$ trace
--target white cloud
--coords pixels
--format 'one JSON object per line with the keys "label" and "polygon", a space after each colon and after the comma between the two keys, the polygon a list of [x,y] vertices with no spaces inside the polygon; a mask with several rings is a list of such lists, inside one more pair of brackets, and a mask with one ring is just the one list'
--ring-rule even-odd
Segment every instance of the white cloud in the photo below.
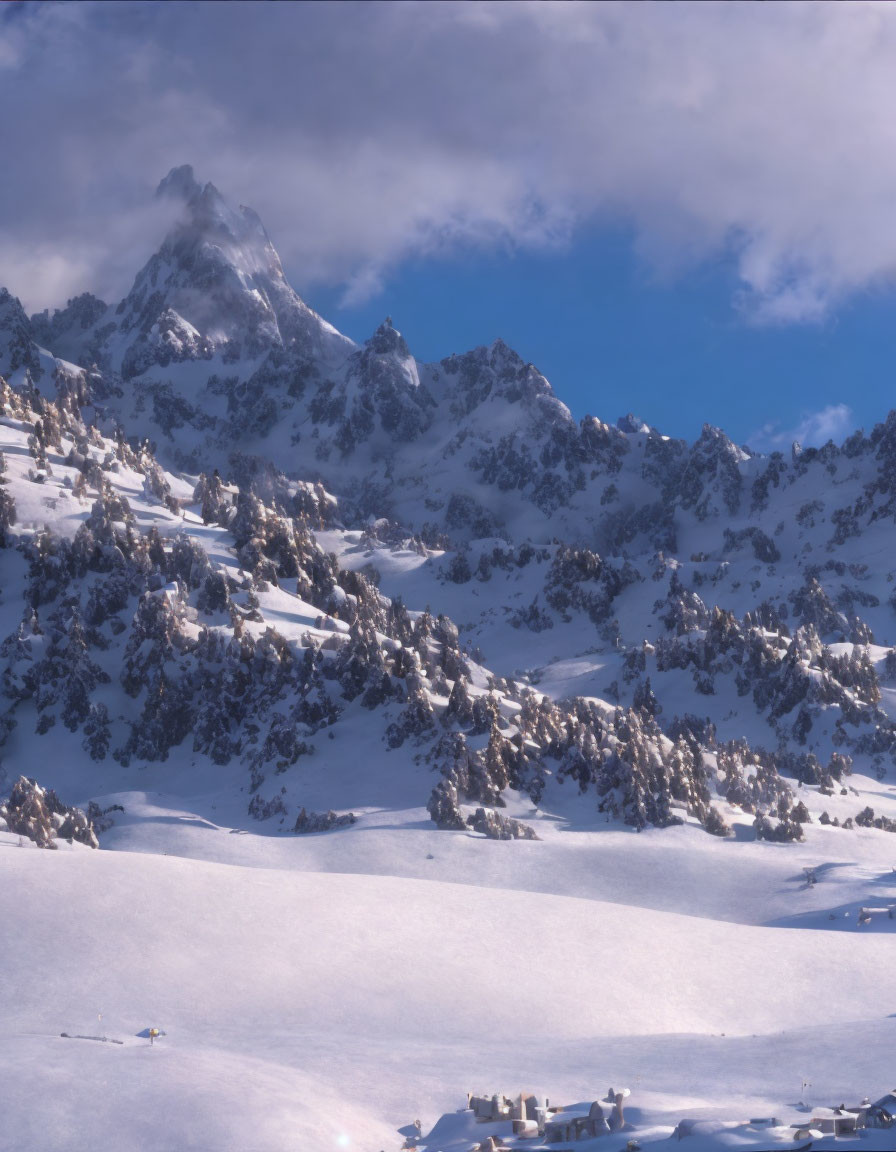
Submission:
{"label": "white cloud", "polygon": [[[759,322],[818,321],[848,295],[891,282],[896,272],[896,7],[884,4],[482,4],[273,5],[217,4],[39,5],[0,21],[0,99],[18,112],[4,127],[7,160],[0,202],[0,242],[19,269],[35,243],[47,243],[74,269],[88,249],[93,255],[90,286],[112,294],[125,288],[114,236],[168,168],[183,162],[260,211],[298,287],[319,279],[343,283],[350,298],[374,290],[397,261],[462,245],[540,245],[566,243],[578,225],[599,218],[632,225],[640,253],[659,268],[673,272],[707,256],[729,253],[741,277],[737,305]],[[47,276],[37,270],[10,289],[45,305]]]}
{"label": "white cloud", "polygon": [[382,270],[373,265],[369,265],[361,268],[349,277],[344,287],[340,300],[340,306],[345,308],[362,305],[380,294],[384,288]]}
{"label": "white cloud", "polygon": [[856,428],[852,409],[845,402],[826,406],[818,411],[804,413],[796,426],[789,429],[782,429],[779,423],[769,422],[749,439],[750,446],[759,451],[788,450],[795,441],[804,447],[819,447],[831,440],[838,445]]}

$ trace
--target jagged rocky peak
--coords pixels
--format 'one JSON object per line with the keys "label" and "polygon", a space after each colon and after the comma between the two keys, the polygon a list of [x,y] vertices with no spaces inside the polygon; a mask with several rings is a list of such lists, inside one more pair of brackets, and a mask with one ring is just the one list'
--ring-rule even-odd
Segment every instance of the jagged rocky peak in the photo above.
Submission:
{"label": "jagged rocky peak", "polygon": [[735,445],[721,429],[704,423],[700,436],[691,448],[680,483],[680,502],[682,507],[693,507],[699,519],[704,519],[708,515],[718,515],[724,510],[733,515],[740,507],[743,482],[740,465],[750,459],[750,453]]}
{"label": "jagged rocky peak", "polygon": [[631,413],[629,413],[618,418],[616,422],[616,427],[621,431],[628,434],[647,434],[652,431],[651,427],[639,417]]}
{"label": "jagged rocky peak", "polygon": [[138,274],[130,292],[111,314],[115,321],[104,334],[100,359],[129,378],[154,368],[188,360],[210,360],[218,354],[230,362],[261,357],[274,349],[294,349],[303,355],[320,356],[351,349],[351,343],[307,307],[286,281],[281,262],[256,212],[244,206],[233,209],[213,184],[197,181],[190,165],[174,168],[158,186],[157,197],[176,206],[178,216],[159,249]]}
{"label": "jagged rocky peak", "polygon": [[376,330],[366,344],[372,353],[379,355],[391,355],[406,358],[411,356],[410,350],[403,336],[394,326],[391,316],[387,316],[383,323]]}
{"label": "jagged rocky peak", "polygon": [[695,451],[699,450],[708,455],[724,455],[739,462],[749,459],[751,454],[749,451],[734,444],[722,429],[710,424],[705,423],[702,428],[700,436],[694,446]]}
{"label": "jagged rocky peak", "polygon": [[389,442],[415,440],[430,425],[435,404],[432,396],[421,383],[417,363],[400,332],[394,328],[391,317],[387,317],[370,338],[349,360],[343,407],[346,414],[339,432],[340,450],[347,456],[360,442],[372,440],[378,442],[384,434]]}
{"label": "jagged rocky peak", "polygon": [[191,166],[184,165],[172,170],[158,186],[156,197],[183,205],[186,211],[166,238],[165,245],[180,262],[196,259],[200,252],[203,259],[248,277],[260,273],[272,279],[283,280],[283,271],[279,258],[256,212],[242,205],[234,212],[213,183],[202,185],[196,180]]}
{"label": "jagged rocky peak", "polygon": [[159,197],[169,197],[189,203],[200,196],[203,189],[195,177],[194,171],[191,165],[186,164],[172,168],[159,184],[156,194]]}
{"label": "jagged rocky peak", "polygon": [[19,300],[4,288],[0,288],[0,375],[12,378],[20,369],[27,369],[36,381],[42,372],[38,349],[33,338],[32,328]]}
{"label": "jagged rocky peak", "polygon": [[467,415],[487,401],[497,401],[533,410],[544,430],[555,425],[575,425],[568,408],[555,395],[548,381],[532,364],[525,361],[500,338],[490,345],[478,347],[468,352],[447,357],[440,362],[440,367],[451,380],[448,390],[452,400],[452,412],[456,417]]}
{"label": "jagged rocky peak", "polygon": [[387,317],[366,343],[361,354],[368,380],[380,382],[386,377],[396,386],[401,388],[404,384],[414,389],[420,388],[420,381],[417,364],[402,334],[393,326],[391,317]]}

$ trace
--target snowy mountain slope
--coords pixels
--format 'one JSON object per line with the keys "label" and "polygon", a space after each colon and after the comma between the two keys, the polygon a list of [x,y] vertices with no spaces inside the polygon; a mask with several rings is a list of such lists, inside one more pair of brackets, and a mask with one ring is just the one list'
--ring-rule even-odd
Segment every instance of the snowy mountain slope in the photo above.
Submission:
{"label": "snowy mountain slope", "polygon": [[[79,609],[115,632],[86,642],[110,651],[71,692],[79,701],[65,726],[99,725],[98,744],[126,766],[134,752],[160,760],[200,725],[193,749],[223,763],[253,757],[252,792],[264,782],[261,764],[282,745],[293,765],[305,746],[291,730],[297,713],[273,712],[265,741],[256,725],[243,730],[252,667],[274,668],[275,697],[287,701],[297,674],[308,732],[362,695],[367,711],[390,711],[380,735],[396,750],[411,737],[443,775],[429,803],[435,819],[447,827],[460,821],[458,802],[496,804],[509,785],[539,801],[555,775],[596,790],[599,810],[638,826],[693,817],[724,833],[725,821],[711,811],[713,794],[756,818],[758,834],[796,837],[813,812],[827,820],[889,821],[866,807],[847,816],[833,799],[821,812],[794,797],[792,782],[849,797],[849,768],[883,777],[896,737],[891,718],[888,581],[876,563],[888,541],[890,424],[819,453],[795,453],[792,464],[753,457],[708,427],[693,448],[666,440],[630,416],[615,430],[588,420],[578,429],[545,381],[501,346],[444,363],[449,385],[437,401],[424,385],[440,374],[416,363],[389,322],[364,349],[352,351],[290,293],[264,230],[247,209],[233,214],[216,191],[180,168],[163,183],[159,194],[182,199],[186,213],[117,310],[119,344],[159,305],[188,312],[208,346],[186,346],[172,367],[192,372],[219,352],[244,366],[243,346],[267,356],[299,348],[299,318],[317,332],[317,373],[327,343],[344,372],[323,390],[364,434],[343,442],[341,517],[358,517],[350,463],[363,450],[372,461],[388,441],[400,448],[400,468],[411,467],[420,437],[441,435],[440,407],[450,406],[453,429],[471,415],[500,446],[477,450],[489,523],[477,521],[474,502],[452,496],[445,516],[462,532],[500,529],[504,539],[481,538],[439,556],[390,521],[377,521],[359,536],[339,526],[326,493],[243,456],[236,475],[273,503],[201,476],[195,497],[203,524],[188,536],[176,532],[188,488],[164,474],[139,438],[103,440],[92,427],[127,383],[135,411],[145,403],[137,376],[116,384],[107,341],[106,374],[51,360],[59,411],[39,398],[28,365],[27,321],[9,296],[9,354],[24,402],[8,391],[7,411],[19,421],[15,500],[21,526],[33,526],[91,474],[100,501],[72,549],[53,540],[87,518],[76,513],[25,544],[31,606],[58,598],[61,578],[118,569],[81,592]],[[612,544],[608,552],[538,540],[538,493],[512,488],[516,472],[531,479],[527,428],[567,467],[592,455],[591,479],[638,512],[605,514],[594,530]],[[511,680],[492,681],[462,660],[457,630],[425,615],[414,623],[395,597],[416,606],[433,602],[459,620],[466,643],[484,643],[491,668]],[[191,428],[170,380],[138,421],[152,433]],[[122,469],[169,511],[135,515],[118,503],[103,471]],[[35,686],[46,671],[7,669],[7,690],[21,711],[42,698]],[[29,616],[6,654],[27,663],[46,644]],[[575,496],[558,491],[554,530],[582,521]],[[255,813],[286,819],[285,782],[279,795],[256,795]],[[417,474],[428,507],[438,504],[438,468]],[[46,448],[53,443],[64,486],[49,496]],[[52,623],[60,655],[72,646],[59,632],[72,605],[63,600]],[[36,322],[46,336],[72,331],[71,315]],[[236,726],[220,706],[222,687],[241,697]],[[164,635],[148,663],[136,657],[154,627]],[[560,707],[520,691],[519,680],[543,686]],[[315,433],[334,425],[317,390]],[[115,701],[115,673],[143,710]],[[323,554],[308,534],[309,515],[336,559]],[[828,498],[809,500],[821,468],[828,479]],[[299,606],[283,596],[282,580],[298,577]],[[318,702],[326,680],[337,681],[339,701]],[[88,431],[106,454],[102,462],[87,456]],[[772,535],[752,521],[783,514]],[[387,488],[368,485],[365,500],[389,499]],[[570,695],[598,697],[602,704],[562,704]],[[36,463],[25,482],[23,439]],[[402,475],[400,487],[412,504],[415,485]],[[162,743],[141,735],[151,720]],[[47,732],[57,716],[49,712],[37,725]],[[385,580],[391,604],[370,583]],[[133,343],[116,363],[139,356]],[[150,308],[144,288],[159,285]]]}
{"label": "snowy mountain slope", "polygon": [[[539,798],[554,771],[543,756],[560,761],[587,741],[594,768],[606,757],[602,789],[610,813],[643,803],[629,788],[617,754],[644,729],[655,770],[673,772],[675,798],[700,821],[715,821],[701,757],[684,745],[675,754],[648,717],[631,712],[618,723],[597,705],[553,706],[509,682],[490,684],[486,671],[467,663],[451,620],[424,612],[414,621],[402,603],[384,598],[362,574],[343,569],[317,546],[307,528],[307,514],[331,515],[331,504],[316,491],[298,487],[292,495],[293,516],[267,508],[255,497],[226,489],[217,478],[199,478],[189,521],[165,475],[144,446],[136,453],[121,438],[112,443],[84,426],[76,409],[45,403],[36,392],[17,393],[3,385],[6,441],[13,463],[4,484],[6,545],[19,541],[9,574],[19,576],[25,612],[4,643],[5,757],[26,756],[30,729],[45,737],[59,722],[96,761],[164,761],[191,736],[192,752],[223,766],[239,761],[247,772],[253,816],[302,822],[307,804],[291,806],[290,787],[305,774],[299,762],[315,755],[317,733],[332,739],[337,721],[354,722],[414,768],[423,802],[434,765],[443,771],[428,803],[435,819],[444,826],[464,826],[460,802],[499,804],[508,785]],[[642,821],[669,822],[671,795],[661,790]],[[376,803],[385,787],[378,775],[369,781],[366,803]],[[520,836],[526,829],[497,817],[496,831]]]}
{"label": "snowy mountain slope", "polygon": [[[698,552],[689,559],[663,555],[609,561],[590,551],[481,541],[460,553],[408,556],[367,536],[328,533],[321,536],[347,566],[372,565],[381,575],[381,588],[412,603],[439,604],[461,623],[463,636],[482,649],[487,663],[501,675],[524,676],[552,696],[595,695],[630,705],[649,683],[661,706],[660,722],[667,729],[677,715],[709,716],[723,741],[744,736],[766,747],[800,746],[826,761],[839,747],[872,770],[885,772],[891,759],[892,721],[887,713],[894,670],[887,656],[893,637],[890,576],[878,566],[891,530],[879,520],[841,549],[829,549],[823,567],[779,535],[781,549],[774,563],[758,563],[752,549],[735,548],[712,559]],[[787,564],[783,548],[795,548]]]}

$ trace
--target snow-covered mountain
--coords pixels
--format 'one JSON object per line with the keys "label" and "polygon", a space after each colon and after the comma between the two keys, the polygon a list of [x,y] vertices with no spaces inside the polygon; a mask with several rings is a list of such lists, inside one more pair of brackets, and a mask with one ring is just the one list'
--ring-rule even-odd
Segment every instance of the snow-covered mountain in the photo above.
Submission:
{"label": "snow-covered mountain", "polygon": [[[452,887],[487,887],[518,916],[533,901],[532,970],[548,976],[565,935],[557,909],[584,922],[570,934],[598,948],[592,914],[615,936],[672,947],[674,975],[705,968],[700,946],[682,943],[700,922],[717,921],[703,943],[734,965],[744,948],[765,975],[761,956],[813,954],[794,1004],[765,1011],[759,987],[728,1030],[770,1034],[779,1018],[809,1059],[812,1037],[797,1032],[835,968],[857,960],[856,974],[837,1000],[838,1019],[868,1019],[881,989],[884,939],[843,944],[845,914],[868,935],[889,932],[896,734],[896,594],[888,557],[896,529],[896,415],[841,445],[762,457],[707,426],[693,445],[670,439],[634,417],[576,422],[542,376],[501,342],[432,364],[419,363],[389,319],[359,348],[319,317],[290,289],[266,230],[251,209],[234,210],[185,166],[159,185],[179,219],[119,304],[78,296],[65,309],[28,318],[13,294],[0,292],[0,778],[0,842],[114,849],[185,857],[171,883],[207,884],[237,917],[244,895],[225,898],[208,862],[238,870],[237,893],[252,889],[251,868],[355,874],[358,889],[323,878],[305,913],[331,925],[324,907],[370,901],[362,923],[371,947],[390,901],[407,899],[420,923],[408,935],[415,957],[448,948],[441,979],[482,983],[493,1006],[506,990],[505,964],[491,949],[473,966],[457,953],[476,939],[458,906],[494,925],[486,899]],[[491,1036],[474,1073],[573,1078],[567,1092],[586,1092],[571,1057],[529,1023],[531,1043],[551,1052],[551,1068],[501,1055]],[[473,1084],[444,1096],[444,1076],[464,1074],[475,1012],[459,1023],[436,1065],[413,1082],[432,1119]],[[603,954],[604,977],[573,956],[566,977],[646,997],[633,1018],[645,1036],[661,1008],[636,976]],[[401,1092],[369,1084],[347,1147],[379,1147]],[[721,987],[701,1016],[699,987],[683,991],[661,1032],[724,1032],[727,1016]],[[363,961],[346,941],[303,964],[304,979],[356,981]],[[609,1006],[568,1029],[574,1055],[594,1035],[629,1035]],[[333,1053],[317,1020],[307,1042],[346,1083],[371,1061]],[[408,977],[414,1029],[438,1027],[425,1008],[434,984]],[[667,1036],[649,1070],[671,1095],[677,1048]],[[191,1048],[182,1057],[202,1083],[218,1058]],[[179,976],[165,958],[158,1011],[179,994]],[[15,864],[16,883],[31,892],[44,865]],[[101,865],[114,888],[128,885],[128,863]],[[266,1040],[247,1044],[255,1061],[275,1039],[265,1001]],[[120,1019],[133,1020],[124,980],[113,994]],[[84,1030],[65,992],[60,1028]],[[627,1076],[638,1060],[617,1043],[612,1052]],[[369,1042],[382,1022],[357,1004]],[[742,1100],[772,1100],[767,1084],[756,1081]],[[324,1147],[324,1123],[306,1127],[310,1147]],[[554,988],[551,1013],[577,1013]],[[307,1090],[335,1099],[333,1084],[309,1080]],[[439,901],[455,910],[437,940]],[[260,965],[286,963],[278,943]],[[195,1038],[199,1020],[187,1012],[180,1025]],[[653,1101],[658,1134],[671,1113]],[[41,949],[49,924],[28,929]],[[286,1147],[276,1133],[257,1147]],[[792,883],[814,868],[797,898]]]}
{"label": "snow-covered mountain", "polygon": [[36,337],[78,362],[93,361],[128,380],[174,363],[211,360],[217,353],[229,361],[249,360],[286,347],[318,358],[330,347],[348,344],[301,301],[285,280],[280,261],[257,215],[248,208],[230,209],[213,184],[199,185],[189,165],[172,170],[157,189],[157,196],[173,203],[181,215],[158,251],[138,273],[131,291],[117,306],[108,308],[87,295],[76,298],[63,310],[34,319]]}

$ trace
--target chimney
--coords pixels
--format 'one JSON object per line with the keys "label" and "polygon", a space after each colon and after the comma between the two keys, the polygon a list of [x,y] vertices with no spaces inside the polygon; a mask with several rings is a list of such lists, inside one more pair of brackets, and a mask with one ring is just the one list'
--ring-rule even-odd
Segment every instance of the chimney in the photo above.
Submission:
{"label": "chimney", "polygon": [[610,1127],[613,1131],[620,1129],[624,1126],[624,1117],[623,1102],[630,1094],[630,1090],[626,1088],[618,1091],[611,1087],[609,1090],[606,1098],[607,1102],[614,1105],[613,1112],[610,1121]]}

